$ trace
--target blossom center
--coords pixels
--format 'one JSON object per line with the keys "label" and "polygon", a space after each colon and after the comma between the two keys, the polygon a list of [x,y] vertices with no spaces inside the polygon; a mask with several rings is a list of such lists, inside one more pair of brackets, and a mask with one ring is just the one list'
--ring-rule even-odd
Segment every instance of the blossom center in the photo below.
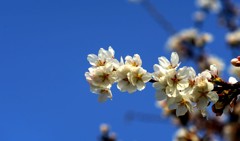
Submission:
{"label": "blossom center", "polygon": [[172,80],[174,84],[176,84],[181,80],[179,79],[178,79],[176,75],[172,78],[170,79]]}

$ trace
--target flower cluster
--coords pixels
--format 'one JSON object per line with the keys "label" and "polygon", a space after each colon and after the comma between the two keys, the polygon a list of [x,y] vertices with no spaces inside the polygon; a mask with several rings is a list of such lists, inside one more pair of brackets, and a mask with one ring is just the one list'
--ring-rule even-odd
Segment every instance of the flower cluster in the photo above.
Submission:
{"label": "flower cluster", "polygon": [[198,7],[199,7],[204,10],[209,11],[218,12],[221,8],[220,1],[218,0],[197,0],[197,3]]}
{"label": "flower cluster", "polygon": [[129,56],[125,56],[125,63],[121,57],[121,59],[120,63],[114,56],[114,51],[110,46],[108,50],[104,50],[103,48],[100,49],[98,55],[92,54],[88,55],[87,61],[93,66],[89,68],[89,72],[85,73],[86,80],[89,82],[91,90],[94,93],[99,94],[99,101],[102,102],[107,100],[107,98],[112,98],[112,93],[110,89],[113,83],[118,82],[117,87],[120,91],[124,92],[126,91],[130,93],[132,93],[136,91],[137,90],[142,91],[145,87],[145,83],[149,81],[151,78],[151,74],[141,67],[142,63],[140,56],[136,53],[133,57]]}
{"label": "flower cluster", "polygon": [[239,47],[240,45],[240,29],[237,30],[232,32],[229,32],[226,36],[226,42],[227,42],[229,46],[234,47]]}
{"label": "flower cluster", "polygon": [[99,50],[98,55],[93,54],[89,54],[87,58],[87,59],[92,66],[92,67],[89,68],[89,72],[87,72],[86,71],[85,76],[90,85],[91,90],[93,93],[100,94],[99,97],[99,101],[104,101],[108,98],[112,99],[112,94],[110,90],[110,89],[112,85],[116,80],[116,78],[115,69],[119,66],[119,62],[115,59],[114,58],[114,51],[110,46],[108,50],[105,50],[102,48]]}
{"label": "flower cluster", "polygon": [[216,64],[214,65],[218,68],[218,72],[221,74],[225,68],[225,64],[223,60],[222,59],[212,55],[207,55],[209,56],[203,56],[203,57],[198,59],[198,65],[199,69],[203,71],[204,70],[209,69],[210,64]]}
{"label": "flower cluster", "polygon": [[194,47],[200,48],[204,46],[208,43],[212,41],[213,39],[213,37],[208,33],[199,33],[196,28],[192,28],[184,30],[176,34],[169,38],[169,39],[166,46],[171,50],[178,52],[181,57],[190,57],[194,55]]}
{"label": "flower cluster", "polygon": [[171,61],[164,57],[159,57],[159,64],[154,64],[154,69],[153,78],[155,81],[152,86],[157,90],[156,94],[157,100],[162,100],[166,99],[169,109],[176,109],[176,115],[179,116],[184,115],[188,111],[193,112],[193,103],[196,103],[197,108],[204,114],[208,104],[210,101],[214,103],[218,100],[218,96],[216,92],[212,91],[214,87],[213,83],[209,82],[213,76],[218,76],[218,71],[214,65],[211,66],[211,70],[207,70],[202,72],[197,75],[195,71],[192,67],[185,67],[179,68],[179,58],[177,53],[173,52],[171,56]]}
{"label": "flower cluster", "polygon": [[163,56],[158,58],[159,64],[153,65],[154,72],[150,73],[142,68],[142,61],[138,53],[133,56],[125,56],[125,62],[122,58],[119,62],[114,56],[114,51],[110,46],[108,50],[101,48],[99,51],[98,55],[92,54],[88,55],[88,62],[92,65],[85,74],[86,79],[89,83],[92,92],[99,95],[99,101],[102,102],[112,98],[111,86],[115,83],[117,83],[117,88],[122,92],[132,93],[138,90],[141,91],[144,89],[147,82],[151,82],[156,90],[156,99],[159,101],[164,100],[167,107],[171,110],[175,110],[178,117],[184,115],[188,112],[192,112],[196,109],[204,116],[206,116],[206,110],[209,104],[213,102],[213,112],[220,116],[227,105],[235,102],[240,91],[239,87],[240,83],[235,80],[234,83],[230,82],[224,82],[219,76],[219,71],[216,65],[210,65],[209,69],[204,70],[200,73],[196,74],[195,70],[191,67],[183,66],[185,67],[180,67],[179,57],[176,52],[172,52],[170,60]]}

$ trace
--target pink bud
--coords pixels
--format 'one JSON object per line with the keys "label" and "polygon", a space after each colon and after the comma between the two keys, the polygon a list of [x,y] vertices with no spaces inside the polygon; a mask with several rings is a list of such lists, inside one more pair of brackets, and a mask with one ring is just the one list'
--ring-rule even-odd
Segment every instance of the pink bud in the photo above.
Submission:
{"label": "pink bud", "polygon": [[240,67],[240,56],[236,57],[238,58],[233,58],[231,61],[232,65],[237,66],[235,67]]}

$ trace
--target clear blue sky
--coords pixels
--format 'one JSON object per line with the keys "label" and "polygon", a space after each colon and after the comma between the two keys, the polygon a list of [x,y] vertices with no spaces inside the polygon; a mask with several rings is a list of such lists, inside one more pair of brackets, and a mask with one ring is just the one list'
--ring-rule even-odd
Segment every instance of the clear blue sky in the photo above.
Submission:
{"label": "clear blue sky", "polygon": [[[157,57],[164,55],[170,56],[170,52],[164,50],[165,43],[169,35],[155,22],[141,6],[128,3],[127,0],[25,0],[2,0],[0,3],[0,141],[95,141],[99,133],[99,125],[102,123],[107,123],[111,125],[113,131],[117,132],[119,139],[126,141],[170,140],[176,129],[169,120],[162,123],[146,123],[135,121],[129,124],[124,121],[124,115],[130,110],[160,115],[160,110],[155,107],[154,89],[149,84],[145,90],[141,92],[137,92],[131,95],[119,92],[113,85],[113,100],[102,104],[97,102],[97,95],[92,94],[89,89],[89,86],[85,79],[84,74],[90,66],[86,58],[88,54],[92,53],[96,54],[101,47],[107,49],[110,44],[115,50],[117,59],[121,56],[131,55],[138,53],[142,58],[144,68],[151,72],[153,64],[158,63]],[[174,26],[178,30],[191,27],[193,25],[191,16],[196,9],[194,0],[185,0],[181,1],[177,0],[152,0],[158,9]],[[209,52],[222,56],[227,57],[228,61],[230,52],[226,52],[226,47],[224,41],[224,33],[227,31],[217,25],[215,16],[211,15],[207,20],[203,30],[211,32],[215,35],[215,42],[211,43],[208,47]]]}

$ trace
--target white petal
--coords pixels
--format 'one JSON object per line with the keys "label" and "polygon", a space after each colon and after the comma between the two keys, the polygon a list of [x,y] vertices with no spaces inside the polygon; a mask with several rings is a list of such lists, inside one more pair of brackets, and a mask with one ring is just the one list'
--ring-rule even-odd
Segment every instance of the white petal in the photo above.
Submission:
{"label": "white petal", "polygon": [[209,92],[207,95],[208,98],[214,103],[216,103],[217,102],[219,98],[217,93],[215,92]]}
{"label": "white petal", "polygon": [[177,85],[177,89],[179,90],[183,90],[189,86],[189,83],[187,79],[185,79],[180,81],[179,81]]}
{"label": "white petal", "polygon": [[145,87],[145,83],[141,81],[138,81],[136,84],[138,90],[140,91],[144,89]]}
{"label": "white petal", "polygon": [[214,85],[210,82],[207,82],[208,90],[209,91],[213,90],[214,89]]}
{"label": "white petal", "polygon": [[167,68],[171,65],[170,64],[169,60],[165,57],[160,57],[159,58],[158,57],[159,63],[162,67]]}
{"label": "white petal", "polygon": [[156,82],[152,84],[153,87],[158,90],[162,90],[164,88],[162,84],[158,82]]}
{"label": "white petal", "polygon": [[166,94],[170,97],[172,97],[173,89],[172,87],[168,86],[166,88]]}
{"label": "white petal", "polygon": [[117,87],[120,91],[125,92],[127,91],[128,93],[132,93],[136,91],[137,88],[127,81],[123,80],[122,80],[118,82]]}
{"label": "white petal", "polygon": [[210,66],[211,74],[214,75],[218,75],[218,70],[215,64],[211,65]]}
{"label": "white petal", "polygon": [[129,84],[127,88],[128,93],[132,93],[136,91],[137,89],[137,87],[132,85],[133,84]]}
{"label": "white petal", "polygon": [[120,66],[124,65],[124,61],[122,57],[120,59],[120,65],[119,63]]}
{"label": "white petal", "polygon": [[196,72],[195,71],[192,67],[188,67],[188,71],[189,75],[190,76],[194,78],[196,76]]}
{"label": "white petal", "polygon": [[185,78],[189,73],[188,69],[186,68],[188,67],[183,67],[179,69],[177,73],[178,78],[181,79]]}
{"label": "white petal", "polygon": [[136,64],[139,68],[142,64],[142,61],[139,55],[138,54],[134,54],[133,59],[133,60]]}
{"label": "white petal", "polygon": [[186,107],[187,106],[181,105],[180,104],[176,110],[176,115],[179,116],[185,115],[188,110]]}
{"label": "white petal", "polygon": [[[173,104],[176,104],[175,100],[175,98],[168,97],[166,101],[166,102],[170,109],[173,109],[169,107],[173,107],[176,109],[177,107],[177,105],[174,106]],[[171,106],[171,105],[172,105],[173,106]]]}
{"label": "white petal", "polygon": [[102,48],[100,48],[98,53],[98,57],[103,58],[101,57],[106,57],[106,50]]}
{"label": "white petal", "polygon": [[130,56],[126,56],[125,59],[125,63],[127,63],[131,64],[132,60],[132,57]]}
{"label": "white petal", "polygon": [[229,78],[228,82],[232,84],[234,84],[238,82],[236,78],[232,77],[229,77]]}
{"label": "white petal", "polygon": [[171,62],[173,67],[176,67],[178,65],[179,61],[179,57],[177,53],[175,52],[174,51],[171,55]]}
{"label": "white petal", "polygon": [[167,86],[166,89],[166,94],[170,97],[177,97],[179,94],[179,92],[176,87],[171,87]]}
{"label": "white petal", "polygon": [[171,104],[170,104],[168,108],[171,110],[177,109],[178,106],[177,103],[173,103]]}
{"label": "white petal", "polygon": [[208,79],[212,78],[211,77],[211,72],[210,74],[209,70],[206,70],[202,72],[201,75]]}
{"label": "white petal", "polygon": [[91,80],[91,76],[89,72],[85,72],[85,76],[87,81],[90,83],[92,79]]}
{"label": "white petal", "polygon": [[139,69],[138,67],[138,72],[139,74],[143,74],[147,73],[147,71],[141,67]]}
{"label": "white petal", "polygon": [[160,65],[156,64],[154,64],[153,68],[155,72],[156,72],[160,71],[160,67],[161,69]]}
{"label": "white petal", "polygon": [[87,58],[87,59],[91,65],[95,66],[97,61],[98,61],[98,57],[94,54],[89,54]]}
{"label": "white petal", "polygon": [[122,80],[118,82],[117,87],[120,91],[125,92],[127,88],[127,86],[129,82],[127,81]]}
{"label": "white petal", "polygon": [[201,98],[200,96],[197,102],[197,105],[198,109],[203,110],[204,108],[205,110],[208,104],[208,99],[206,97],[202,96]]}
{"label": "white petal", "polygon": [[161,90],[157,90],[159,91],[156,91],[156,95],[155,95],[157,100],[161,101],[162,100],[167,99],[167,97],[165,93]]}
{"label": "white petal", "polygon": [[207,111],[205,110],[207,109],[202,109],[204,110],[200,110],[203,117],[207,117],[208,115]]}
{"label": "white petal", "polygon": [[113,58],[115,53],[112,47],[110,45],[108,49],[108,50],[110,53]]}
{"label": "white petal", "polygon": [[142,79],[144,83],[149,82],[147,81],[151,80],[152,76],[150,73],[146,73],[146,74],[142,76]]}

